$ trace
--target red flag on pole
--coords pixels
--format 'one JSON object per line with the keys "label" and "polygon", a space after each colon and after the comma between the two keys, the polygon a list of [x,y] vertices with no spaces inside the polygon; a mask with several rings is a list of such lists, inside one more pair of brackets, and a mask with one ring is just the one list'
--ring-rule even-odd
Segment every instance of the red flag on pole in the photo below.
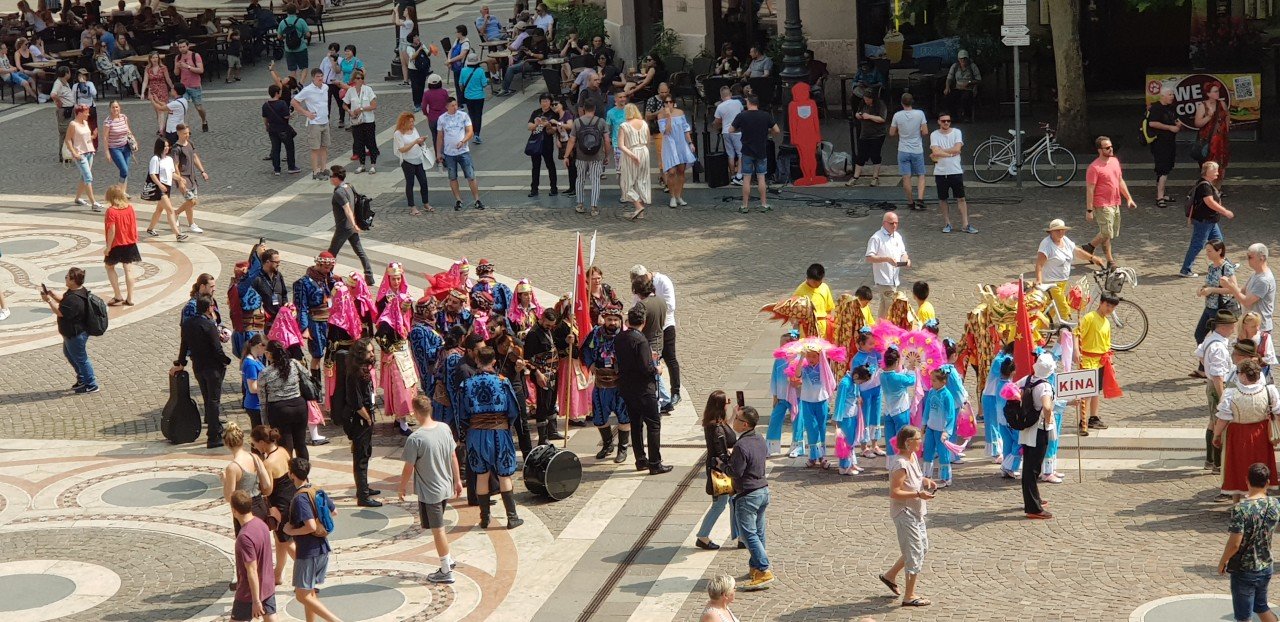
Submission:
{"label": "red flag on pole", "polygon": [[1024,377],[1033,373],[1035,336],[1032,331],[1030,319],[1025,299],[1024,282],[1020,276],[1019,281],[1019,294],[1016,315],[1015,347],[1013,353],[1015,365],[1015,378]]}
{"label": "red flag on pole", "polygon": [[587,291],[587,281],[582,244],[581,233],[577,239],[577,251],[575,269],[573,311],[578,331],[578,344],[582,345],[592,328],[589,304],[590,300]]}

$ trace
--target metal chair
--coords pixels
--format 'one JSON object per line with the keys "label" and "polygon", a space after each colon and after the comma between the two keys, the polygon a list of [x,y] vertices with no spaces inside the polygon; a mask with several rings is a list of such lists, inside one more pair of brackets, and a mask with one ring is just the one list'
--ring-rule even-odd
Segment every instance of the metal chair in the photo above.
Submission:
{"label": "metal chair", "polygon": [[688,61],[683,57],[675,56],[661,58],[662,64],[666,71],[670,74],[682,71],[687,67]]}
{"label": "metal chair", "polygon": [[562,87],[561,73],[558,68],[542,68],[541,74],[547,88],[546,93],[550,94],[554,97],[567,95],[568,91]]}
{"label": "metal chair", "polygon": [[596,63],[595,58],[590,55],[580,55],[582,54],[571,57],[568,62],[571,69],[591,67]]}
{"label": "metal chair", "polygon": [[689,63],[688,68],[689,73],[694,77],[695,81],[701,77],[710,74],[714,66],[714,59],[705,56],[701,56],[694,59]]}
{"label": "metal chair", "polygon": [[766,77],[748,78],[747,83],[751,88],[753,93],[759,100],[761,109],[766,110],[771,110],[776,98],[776,94],[778,83],[778,79],[772,75]]}

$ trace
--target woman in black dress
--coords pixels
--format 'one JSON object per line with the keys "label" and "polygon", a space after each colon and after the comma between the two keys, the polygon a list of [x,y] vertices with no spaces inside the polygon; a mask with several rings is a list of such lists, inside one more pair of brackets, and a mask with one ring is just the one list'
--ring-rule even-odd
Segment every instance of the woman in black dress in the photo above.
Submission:
{"label": "woman in black dress", "polygon": [[[732,419],[728,414],[730,400],[724,391],[717,390],[710,395],[704,408],[702,422],[707,450],[706,467],[706,491],[713,499],[710,509],[705,516],[697,533],[696,547],[708,550],[717,550],[721,546],[710,540],[710,532],[727,505],[730,511],[731,539],[737,540],[738,534],[731,501],[732,493],[714,495],[711,472],[714,468],[724,474],[729,458],[729,451],[735,444],[737,437],[730,424]],[[742,543],[738,543],[738,548],[746,548]]]}

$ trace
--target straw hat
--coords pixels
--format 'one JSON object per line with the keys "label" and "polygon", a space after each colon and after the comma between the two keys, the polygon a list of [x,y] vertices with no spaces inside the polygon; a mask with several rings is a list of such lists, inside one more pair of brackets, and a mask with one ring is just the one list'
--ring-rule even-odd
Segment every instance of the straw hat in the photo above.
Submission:
{"label": "straw hat", "polygon": [[1066,231],[1071,229],[1071,227],[1067,226],[1062,219],[1052,219],[1045,230],[1047,232],[1058,230]]}

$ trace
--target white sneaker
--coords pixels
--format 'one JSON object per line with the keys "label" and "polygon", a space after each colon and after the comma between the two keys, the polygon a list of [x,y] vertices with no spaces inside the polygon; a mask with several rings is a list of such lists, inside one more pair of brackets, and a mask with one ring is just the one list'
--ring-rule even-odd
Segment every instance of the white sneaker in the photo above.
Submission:
{"label": "white sneaker", "polygon": [[0,321],[6,320],[11,315],[11,311],[7,308],[0,308]]}
{"label": "white sneaker", "polygon": [[679,198],[678,201],[679,206],[687,206],[688,204],[683,198]]}
{"label": "white sneaker", "polygon": [[376,174],[376,170],[375,166],[372,165],[371,164],[367,170],[368,175],[369,174]]}
{"label": "white sneaker", "polygon": [[670,208],[674,208],[678,207],[679,204],[677,198],[673,197],[671,197],[669,201],[669,206]]}
{"label": "white sneaker", "polygon": [[191,233],[201,234],[205,231],[201,228],[196,224],[191,224],[188,228]]}
{"label": "white sneaker", "polygon": [[788,455],[791,458],[797,458],[807,453],[807,449],[802,442],[799,444],[793,445]]}
{"label": "white sneaker", "polygon": [[364,173],[366,169],[363,165],[359,165],[356,171],[357,174]]}
{"label": "white sneaker", "polygon": [[773,456],[781,454],[781,440],[772,440],[767,442],[767,452],[769,456]]}
{"label": "white sneaker", "polygon": [[93,201],[91,209],[95,212],[101,212],[105,209],[105,205],[97,201]]}
{"label": "white sneaker", "polygon": [[88,201],[84,199],[80,198],[76,198],[74,202],[76,206],[77,205],[80,206],[84,206],[88,205]]}

